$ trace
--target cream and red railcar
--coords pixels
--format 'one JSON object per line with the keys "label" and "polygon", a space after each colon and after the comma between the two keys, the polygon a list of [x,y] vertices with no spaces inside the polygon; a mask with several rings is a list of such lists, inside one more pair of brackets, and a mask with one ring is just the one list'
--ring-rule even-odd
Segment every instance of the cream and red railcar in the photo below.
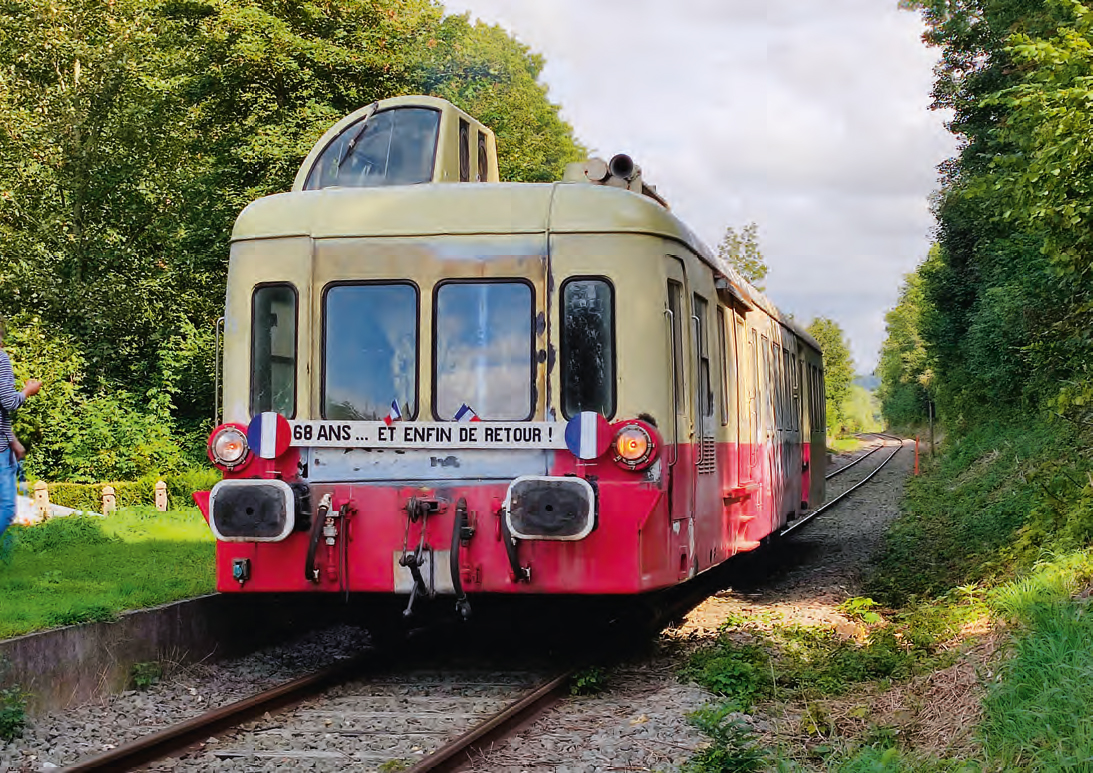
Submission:
{"label": "cream and red railcar", "polygon": [[815,342],[699,242],[646,184],[627,157],[573,166],[562,183],[499,184],[493,133],[445,101],[416,97],[386,100],[349,116],[327,133],[306,160],[291,192],[257,200],[238,217],[232,239],[224,329],[223,422],[210,436],[210,458],[224,470],[224,480],[198,500],[217,539],[217,585],[224,592],[348,592],[456,596],[464,609],[466,594],[639,594],[673,586],[756,546],[822,502],[825,462],[822,357]]}

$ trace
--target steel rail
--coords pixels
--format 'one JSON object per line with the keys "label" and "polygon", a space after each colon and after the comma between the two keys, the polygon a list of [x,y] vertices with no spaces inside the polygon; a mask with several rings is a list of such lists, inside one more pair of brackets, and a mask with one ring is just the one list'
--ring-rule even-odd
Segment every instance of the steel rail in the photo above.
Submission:
{"label": "steel rail", "polygon": [[521,726],[552,706],[566,692],[577,669],[573,668],[564,672],[527,694],[462,735],[449,742],[408,769],[407,773],[438,773],[454,771],[471,759],[475,752],[489,747],[497,741],[506,737]]}
{"label": "steel rail", "polygon": [[355,676],[368,667],[376,665],[384,659],[378,651],[369,652],[340,661],[316,672],[211,711],[159,731],[144,736],[97,755],[85,758],[66,768],[67,771],[130,770],[181,751],[225,729],[237,726],[248,720],[302,701]]}
{"label": "steel rail", "polygon": [[[825,481],[831,479],[854,466],[886,446],[883,442],[874,448],[851,462],[836,469],[825,475]],[[886,437],[878,434],[877,437]]]}
{"label": "steel rail", "polygon": [[784,536],[796,530],[833,506],[866,483],[886,466],[904,447],[903,439],[885,435],[900,443],[896,448],[880,465],[861,481],[844,492],[815,510],[807,517],[779,532],[779,536]]}

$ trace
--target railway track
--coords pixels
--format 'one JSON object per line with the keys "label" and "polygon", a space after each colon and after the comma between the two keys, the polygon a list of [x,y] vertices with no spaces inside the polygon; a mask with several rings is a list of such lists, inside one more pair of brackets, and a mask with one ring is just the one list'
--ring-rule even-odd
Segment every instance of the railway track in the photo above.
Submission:
{"label": "railway track", "polygon": [[423,649],[416,641],[399,646],[371,650],[299,679],[214,710],[68,766],[67,771],[134,770],[253,770],[290,764],[316,770],[352,767],[363,770],[443,771],[545,709],[566,692],[575,669],[552,666],[509,668],[461,667],[424,654],[425,667],[406,669],[404,662]]}
{"label": "railway track", "polygon": [[[463,633],[458,647],[452,630],[424,630],[410,640],[370,650],[320,671],[78,762],[67,770],[259,771],[290,766],[313,770],[400,770],[418,773],[450,771],[483,753],[566,695],[574,675],[583,665],[612,663],[627,656],[644,632],[660,629],[724,586],[724,580],[711,571],[680,588],[665,593],[645,617],[622,617],[597,629],[581,624],[581,645],[554,657],[538,653],[555,645],[535,648],[534,639],[506,628]],[[508,658],[499,657],[481,642],[502,637]]]}
{"label": "railway track", "polygon": [[881,442],[876,445],[865,453],[859,456],[850,462],[835,469],[825,475],[825,480],[830,480],[838,476],[871,456],[882,449],[885,445],[884,438],[895,438],[891,436],[881,433],[866,433],[875,437],[881,438]]}
{"label": "railway track", "polygon": [[[854,468],[860,473],[864,472],[862,478],[852,483],[804,518],[788,526],[780,532],[780,536],[785,536],[797,530],[821,514],[828,510],[865,484],[884,468],[902,449],[904,445],[904,440],[895,436],[882,433],[869,433],[881,439],[881,443],[875,447],[851,462],[838,468],[824,477],[829,481],[836,478]],[[866,459],[871,457],[883,449],[892,449],[890,453],[881,460],[879,465],[872,468],[861,469],[857,468],[858,464]]]}

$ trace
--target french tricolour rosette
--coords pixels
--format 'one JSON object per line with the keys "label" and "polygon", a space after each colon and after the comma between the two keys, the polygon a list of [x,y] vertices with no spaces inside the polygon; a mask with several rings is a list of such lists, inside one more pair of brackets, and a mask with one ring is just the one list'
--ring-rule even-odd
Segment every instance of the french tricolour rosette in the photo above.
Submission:
{"label": "french tricolour rosette", "polygon": [[567,424],[565,432],[566,447],[577,457],[584,460],[590,460],[598,458],[607,451],[611,443],[611,430],[610,425],[602,415],[594,412],[582,412],[571,419]]}
{"label": "french tricolour rosette", "polygon": [[261,459],[274,459],[285,453],[291,444],[292,432],[289,422],[284,416],[274,412],[264,412],[253,418],[248,427],[247,434],[247,442],[249,446]]}

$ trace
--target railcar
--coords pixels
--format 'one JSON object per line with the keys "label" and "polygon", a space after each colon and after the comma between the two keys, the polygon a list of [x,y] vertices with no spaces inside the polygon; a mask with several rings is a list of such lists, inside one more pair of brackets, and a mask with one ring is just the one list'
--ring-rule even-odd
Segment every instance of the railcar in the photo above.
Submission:
{"label": "railcar", "polygon": [[425,96],[384,100],[344,118],[321,139],[303,163],[291,192],[259,199],[240,213],[232,236],[223,332],[222,422],[209,437],[209,453],[224,479],[196,498],[216,537],[217,588],[223,592],[346,592],[405,596],[408,611],[420,597],[449,596],[465,614],[475,594],[642,595],[684,582],[763,542],[822,502],[825,459],[823,364],[818,344],[698,240],[625,156],[572,165],[562,181],[548,184],[500,183],[493,132],[449,103]]}

